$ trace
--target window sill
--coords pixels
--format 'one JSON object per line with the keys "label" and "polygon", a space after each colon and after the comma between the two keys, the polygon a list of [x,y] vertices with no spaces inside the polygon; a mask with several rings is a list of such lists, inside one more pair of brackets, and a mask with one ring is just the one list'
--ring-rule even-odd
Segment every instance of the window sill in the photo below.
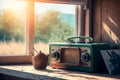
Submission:
{"label": "window sill", "polygon": [[71,80],[116,80],[120,79],[120,77],[118,76],[112,76],[107,74],[103,74],[97,73],[99,74],[93,73],[77,72],[73,71],[69,71],[57,69],[53,69],[48,66],[46,70],[35,70],[32,65],[2,65],[4,66],[0,66],[0,73],[3,74],[12,76],[16,77],[29,79],[36,80],[64,80],[62,79],[66,80],[64,79]]}
{"label": "window sill", "polygon": [[31,57],[28,55],[16,55],[12,56],[0,56],[0,65],[5,64],[22,64],[31,63]]}

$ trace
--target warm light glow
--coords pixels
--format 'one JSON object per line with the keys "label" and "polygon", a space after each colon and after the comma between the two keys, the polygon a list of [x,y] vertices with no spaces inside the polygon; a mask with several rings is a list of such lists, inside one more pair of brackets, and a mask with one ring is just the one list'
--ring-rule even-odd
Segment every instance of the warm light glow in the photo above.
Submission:
{"label": "warm light glow", "polygon": [[115,25],[117,28],[118,26],[114,20],[109,16],[108,17],[109,21]]}
{"label": "warm light glow", "polygon": [[5,4],[1,7],[4,7],[6,9],[10,9],[17,10],[24,9],[26,5],[25,1],[21,1],[13,0],[5,0],[1,2]]}
{"label": "warm light glow", "polygon": [[26,22],[26,4],[27,6],[26,2],[28,1],[24,0],[0,0],[0,24],[1,22],[0,27],[0,32],[1,30],[0,37],[0,46],[1,44],[0,51],[0,57],[1,55],[4,56],[2,55],[6,56],[21,55],[25,55],[26,51],[25,53],[26,50],[25,48],[26,46],[25,36]]}
{"label": "warm light glow", "polygon": [[120,43],[120,40],[112,30],[104,23],[103,24],[103,28],[110,37],[116,44],[119,43]]}

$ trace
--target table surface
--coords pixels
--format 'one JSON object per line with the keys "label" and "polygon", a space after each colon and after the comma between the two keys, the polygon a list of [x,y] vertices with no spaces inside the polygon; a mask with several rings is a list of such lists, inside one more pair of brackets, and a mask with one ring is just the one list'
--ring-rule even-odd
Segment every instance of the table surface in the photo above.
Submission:
{"label": "table surface", "polygon": [[120,75],[113,75],[98,73],[91,73],[83,72],[71,71],[58,69],[54,69],[48,66],[45,70],[38,70],[34,69],[32,65],[4,65],[0,66],[0,73],[2,74],[11,75],[9,76],[14,76],[18,77],[31,79],[36,80],[42,80],[40,79],[45,80],[66,80],[64,79],[71,80],[120,80]]}

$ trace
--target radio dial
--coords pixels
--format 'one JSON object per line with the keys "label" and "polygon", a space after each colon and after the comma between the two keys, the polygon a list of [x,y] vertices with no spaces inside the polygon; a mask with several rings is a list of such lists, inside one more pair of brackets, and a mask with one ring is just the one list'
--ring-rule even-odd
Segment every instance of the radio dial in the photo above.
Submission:
{"label": "radio dial", "polygon": [[60,55],[59,56],[59,52],[56,50],[52,52],[52,58],[54,58],[54,60],[58,60]]}
{"label": "radio dial", "polygon": [[81,61],[84,63],[88,62],[90,60],[90,56],[89,56],[88,52],[83,52],[81,55]]}

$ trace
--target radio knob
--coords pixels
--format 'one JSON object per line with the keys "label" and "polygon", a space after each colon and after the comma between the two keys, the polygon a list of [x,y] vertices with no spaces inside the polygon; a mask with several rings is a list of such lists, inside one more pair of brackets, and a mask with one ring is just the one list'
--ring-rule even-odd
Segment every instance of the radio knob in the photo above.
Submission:
{"label": "radio knob", "polygon": [[83,52],[81,55],[81,61],[84,63],[89,61],[90,60],[90,56],[87,52]]}
{"label": "radio knob", "polygon": [[58,60],[60,55],[59,56],[59,52],[56,50],[52,52],[52,58],[54,58],[54,60]]}

